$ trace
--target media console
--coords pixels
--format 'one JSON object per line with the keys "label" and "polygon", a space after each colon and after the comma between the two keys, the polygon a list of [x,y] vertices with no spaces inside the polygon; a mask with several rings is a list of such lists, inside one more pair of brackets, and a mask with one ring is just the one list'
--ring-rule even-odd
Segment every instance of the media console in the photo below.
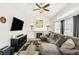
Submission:
{"label": "media console", "polygon": [[[21,47],[26,43],[27,39],[27,35],[21,35],[23,34],[19,35],[18,34],[17,38],[12,38],[11,41],[11,47],[15,48],[14,49],[14,52],[18,52]],[[13,54],[13,53],[12,52],[12,54]]]}

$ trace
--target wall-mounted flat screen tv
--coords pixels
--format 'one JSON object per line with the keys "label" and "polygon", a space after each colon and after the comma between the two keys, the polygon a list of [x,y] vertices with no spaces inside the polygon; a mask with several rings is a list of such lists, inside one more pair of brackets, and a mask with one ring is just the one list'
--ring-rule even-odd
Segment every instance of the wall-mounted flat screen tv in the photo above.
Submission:
{"label": "wall-mounted flat screen tv", "polygon": [[21,20],[15,17],[13,17],[13,23],[12,21],[11,31],[16,31],[24,29],[23,28],[23,23],[25,23]]}

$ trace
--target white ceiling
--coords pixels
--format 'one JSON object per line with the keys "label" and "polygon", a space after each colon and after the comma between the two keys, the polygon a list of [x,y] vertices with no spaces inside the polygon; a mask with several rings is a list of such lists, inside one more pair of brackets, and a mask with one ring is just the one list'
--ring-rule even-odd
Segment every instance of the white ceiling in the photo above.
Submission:
{"label": "white ceiling", "polygon": [[30,16],[34,16],[34,17],[38,15],[46,17],[50,18],[48,17],[53,17],[55,15],[60,11],[66,6],[68,5],[65,3],[51,3],[49,7],[46,8],[50,10],[49,12],[46,11],[40,14],[38,11],[34,11],[32,10],[38,7],[33,3],[17,3],[15,4],[10,4],[10,6],[12,6],[14,8],[20,13],[26,16],[29,15]]}
{"label": "white ceiling", "polygon": [[[17,12],[17,13],[22,15],[22,17],[25,17],[25,18],[34,18],[38,16],[41,16],[46,18],[50,18],[57,14],[57,13],[60,12],[62,9],[65,8],[65,6],[69,5],[67,3],[50,3],[50,6],[46,8],[50,10],[49,12],[46,11],[40,14],[38,11],[35,11],[33,9],[37,8],[37,6],[35,5],[35,3],[4,3],[4,4],[2,3],[2,4],[0,4],[1,7],[2,7],[0,10],[2,10],[3,7],[5,7],[6,10],[3,11],[4,13],[8,11],[10,13],[10,12],[15,12],[15,13]],[[9,10],[9,9],[11,9]],[[6,10],[8,10],[6,11]],[[15,11],[16,11],[16,12]],[[7,14],[7,13],[6,13]],[[16,16],[16,15],[15,16]]]}

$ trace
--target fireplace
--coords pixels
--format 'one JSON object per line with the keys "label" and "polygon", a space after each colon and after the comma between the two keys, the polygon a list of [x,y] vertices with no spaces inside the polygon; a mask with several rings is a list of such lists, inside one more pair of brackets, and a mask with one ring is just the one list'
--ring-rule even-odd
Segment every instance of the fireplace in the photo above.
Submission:
{"label": "fireplace", "polygon": [[36,33],[36,38],[41,38],[39,37],[43,34],[41,33]]}

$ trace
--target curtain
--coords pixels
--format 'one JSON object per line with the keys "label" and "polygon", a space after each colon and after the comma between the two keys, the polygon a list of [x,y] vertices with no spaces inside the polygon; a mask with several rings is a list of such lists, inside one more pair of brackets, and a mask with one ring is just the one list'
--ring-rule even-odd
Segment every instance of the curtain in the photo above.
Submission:
{"label": "curtain", "polygon": [[78,37],[79,37],[79,15],[75,16],[73,16],[73,36]]}
{"label": "curtain", "polygon": [[61,29],[60,30],[61,34],[64,34],[64,20],[61,20]]}

